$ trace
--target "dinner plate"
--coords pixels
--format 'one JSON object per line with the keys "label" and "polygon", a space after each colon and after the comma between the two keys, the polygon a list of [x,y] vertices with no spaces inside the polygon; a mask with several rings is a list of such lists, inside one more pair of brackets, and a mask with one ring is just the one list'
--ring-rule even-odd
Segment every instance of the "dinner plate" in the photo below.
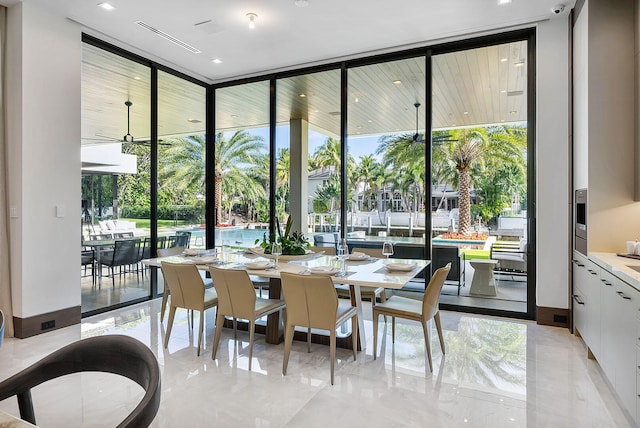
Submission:
{"label": "dinner plate", "polygon": [[202,257],[191,257],[190,259],[194,261],[197,264],[206,264],[213,263],[219,260],[214,256],[204,256]]}
{"label": "dinner plate", "polygon": [[308,269],[310,273],[314,274],[327,275],[333,275],[340,271],[339,270],[339,269],[335,267],[331,266],[318,266],[314,267],[311,267]]}
{"label": "dinner plate", "polygon": [[390,262],[385,265],[386,269],[390,271],[400,271],[407,272],[412,270],[417,266],[416,263],[398,263]]}
{"label": "dinner plate", "polygon": [[358,252],[353,252],[347,256],[347,260],[354,261],[358,261],[367,260],[371,257],[370,256],[364,253]]}
{"label": "dinner plate", "polygon": [[266,260],[258,260],[260,261],[247,262],[244,264],[246,268],[254,270],[261,269],[265,269],[273,266],[273,262]]}
{"label": "dinner plate", "polygon": [[182,254],[185,256],[197,256],[201,250],[191,249],[185,249]]}

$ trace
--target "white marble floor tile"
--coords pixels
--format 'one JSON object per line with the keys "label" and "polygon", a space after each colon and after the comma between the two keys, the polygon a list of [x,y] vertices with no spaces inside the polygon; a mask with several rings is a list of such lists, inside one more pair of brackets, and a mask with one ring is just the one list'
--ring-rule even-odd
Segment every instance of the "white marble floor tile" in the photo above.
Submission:
{"label": "white marble floor tile", "polygon": [[[338,349],[334,385],[330,385],[328,346],[313,344],[309,354],[303,341],[294,343],[286,376],[282,376],[283,345],[267,345],[262,335],[257,334],[253,354],[253,371],[248,372],[248,333],[240,330],[235,341],[232,329],[224,329],[216,361],[210,359],[216,310],[207,310],[202,354],[197,357],[197,315],[193,333],[185,311],[178,309],[168,348],[163,347],[167,320],[159,322],[160,301],[156,300],[84,319],[81,324],[23,340],[6,339],[0,351],[0,379],[4,379],[60,347],[81,338],[107,334],[124,334],[137,338],[150,347],[158,359],[162,375],[162,401],[153,427],[355,427],[624,427],[629,425],[595,362],[587,360],[584,344],[565,329],[539,326],[531,322],[448,312],[442,312],[446,351],[443,355],[434,327],[432,333],[433,373],[428,372],[422,330],[419,324],[397,320],[395,345],[391,340],[391,325],[380,323],[377,360],[373,360],[373,340],[369,306],[365,307],[367,348],[354,359],[350,350]],[[37,421],[47,427],[94,426],[116,426],[137,403],[143,392],[138,385],[114,375],[90,373],[59,378],[33,390]],[[0,409],[18,415],[16,400],[12,398],[0,402]]]}

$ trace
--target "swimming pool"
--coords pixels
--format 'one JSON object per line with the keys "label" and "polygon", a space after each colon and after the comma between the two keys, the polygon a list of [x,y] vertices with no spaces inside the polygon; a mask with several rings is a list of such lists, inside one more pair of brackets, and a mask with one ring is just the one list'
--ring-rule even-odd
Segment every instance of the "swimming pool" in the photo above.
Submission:
{"label": "swimming pool", "polygon": [[[256,239],[262,240],[265,233],[269,233],[268,229],[247,229],[240,227],[226,227],[222,228],[216,228],[214,234],[216,245],[222,245],[227,244],[234,247],[245,248],[254,247]],[[180,229],[183,231],[190,231],[192,238],[191,245],[195,247],[204,247],[205,228],[199,227]]]}

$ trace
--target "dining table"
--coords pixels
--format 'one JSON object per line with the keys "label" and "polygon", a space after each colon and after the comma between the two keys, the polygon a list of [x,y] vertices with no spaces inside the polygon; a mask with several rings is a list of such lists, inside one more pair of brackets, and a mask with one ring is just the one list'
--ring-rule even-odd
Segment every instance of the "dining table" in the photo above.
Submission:
{"label": "dining table", "polygon": [[[274,255],[261,255],[257,252],[241,250],[227,254],[215,253],[211,251],[190,252],[190,256],[184,255],[145,259],[141,263],[151,267],[161,267],[162,261],[195,264],[199,270],[207,270],[212,265],[226,269],[245,269],[249,275],[269,278],[269,299],[282,299],[281,291],[280,274],[284,272],[308,275],[328,275],[334,283],[348,285],[350,289],[351,304],[357,308],[359,331],[364,332],[364,321],[360,290],[360,286],[381,287],[388,289],[400,289],[429,265],[430,260],[404,259],[381,259],[373,257],[353,258],[344,261],[344,270],[338,257],[325,255],[323,251],[296,257],[279,256],[278,267],[274,266]],[[282,342],[284,335],[279,313],[277,312],[268,316],[265,331],[266,343],[277,344]],[[348,348],[352,347],[350,337],[345,337],[338,341],[337,346]],[[366,349],[366,339],[364,334],[359,334],[358,345],[359,350]],[[272,262],[258,267],[254,263],[258,261]]]}

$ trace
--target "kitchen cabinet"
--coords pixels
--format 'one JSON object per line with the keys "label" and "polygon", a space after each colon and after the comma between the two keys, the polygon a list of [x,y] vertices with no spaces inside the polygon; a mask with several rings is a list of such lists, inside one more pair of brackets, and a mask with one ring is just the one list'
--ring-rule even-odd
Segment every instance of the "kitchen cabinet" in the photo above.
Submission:
{"label": "kitchen cabinet", "polygon": [[574,252],[573,267],[573,311],[574,329],[587,343],[588,332],[586,300],[587,300],[585,290],[589,275],[587,271],[588,260],[583,256],[576,252]]}

